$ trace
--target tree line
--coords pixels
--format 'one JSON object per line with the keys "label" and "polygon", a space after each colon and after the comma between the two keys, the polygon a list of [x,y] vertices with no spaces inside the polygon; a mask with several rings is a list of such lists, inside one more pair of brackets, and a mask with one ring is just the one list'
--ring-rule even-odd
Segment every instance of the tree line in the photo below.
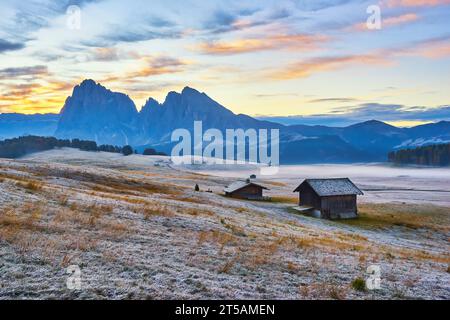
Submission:
{"label": "tree line", "polygon": [[388,161],[397,164],[409,164],[429,166],[450,166],[450,143],[445,144],[441,144],[431,145],[411,149],[405,149],[396,151],[389,153],[388,157]]}
{"label": "tree line", "polygon": [[[97,143],[93,141],[74,139],[71,140],[67,139],[62,140],[52,137],[26,136],[10,139],[0,141],[0,158],[8,158],[13,159],[21,157],[31,153],[51,150],[55,148],[75,148],[83,151],[121,153],[127,156],[138,152],[133,150],[131,146],[120,147],[111,145],[97,145]],[[153,149],[146,149],[148,155],[164,155],[166,154],[160,153]]]}

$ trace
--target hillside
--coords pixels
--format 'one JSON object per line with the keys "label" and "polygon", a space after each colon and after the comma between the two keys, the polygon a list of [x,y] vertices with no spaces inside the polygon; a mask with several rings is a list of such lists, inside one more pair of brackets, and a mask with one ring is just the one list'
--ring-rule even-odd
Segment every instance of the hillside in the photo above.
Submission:
{"label": "hillside", "polygon": [[[0,206],[3,214],[0,218],[0,255],[2,259],[0,282],[8,285],[0,287],[0,298],[39,299],[66,298],[87,299],[319,299],[372,299],[403,298],[448,299],[450,278],[448,271],[448,207],[425,205],[363,202],[360,207],[361,219],[356,223],[324,221],[295,214],[289,209],[295,201],[292,191],[300,176],[291,181],[273,179],[260,181],[270,187],[274,202],[247,202],[225,198],[219,194],[233,179],[201,174],[172,167],[167,158],[137,156],[124,157],[118,154],[84,152],[66,149],[35,154],[19,161],[0,160]],[[382,268],[382,289],[374,292],[364,292],[353,289],[351,283],[356,279],[366,277],[366,266],[376,263]],[[83,291],[71,291],[66,288],[66,268],[70,265],[80,265]],[[204,190],[211,189],[214,193],[194,192],[196,182]]]}

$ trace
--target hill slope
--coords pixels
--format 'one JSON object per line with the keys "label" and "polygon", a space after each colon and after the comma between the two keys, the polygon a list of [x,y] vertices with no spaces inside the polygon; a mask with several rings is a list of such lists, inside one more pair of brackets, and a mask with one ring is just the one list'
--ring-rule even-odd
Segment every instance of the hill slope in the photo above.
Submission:
{"label": "hill slope", "polygon": [[[314,219],[290,212],[293,203],[287,198],[280,202],[248,202],[225,198],[219,194],[233,180],[172,169],[164,159],[134,155],[126,158],[121,155],[64,150],[36,154],[20,161],[0,160],[0,251],[2,266],[0,277],[0,298],[29,299],[315,299],[383,299],[403,297],[430,299],[449,299],[450,276],[447,271],[448,251],[448,208],[361,204],[360,212],[369,215],[361,221],[370,224],[375,214],[380,225],[364,226]],[[353,279],[366,276],[366,267],[374,262],[383,269],[382,291],[362,292],[351,289]],[[269,195],[291,195],[298,179],[287,184],[274,180],[260,181],[271,188]],[[82,273],[82,290],[67,290],[67,268],[71,265],[78,265]],[[203,190],[212,189],[214,193],[193,191],[197,182]]]}

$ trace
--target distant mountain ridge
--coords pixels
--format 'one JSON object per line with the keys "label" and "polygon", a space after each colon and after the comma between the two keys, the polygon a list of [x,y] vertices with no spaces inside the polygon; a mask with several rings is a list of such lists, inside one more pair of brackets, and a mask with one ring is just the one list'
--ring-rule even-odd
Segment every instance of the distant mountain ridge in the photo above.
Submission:
{"label": "distant mountain ridge", "polygon": [[26,135],[51,136],[55,133],[59,120],[59,114],[37,114],[29,115],[14,113],[5,113],[0,115],[0,140]]}
{"label": "distant mountain ridge", "polygon": [[172,131],[179,128],[193,130],[194,121],[202,121],[204,130],[216,128],[222,131],[226,129],[270,129],[275,128],[280,129],[280,160],[284,163],[336,163],[386,161],[388,152],[404,147],[425,145],[437,142],[450,142],[450,122],[446,121],[409,128],[398,128],[376,120],[369,121],[345,127],[338,127],[295,125],[287,126],[277,123],[259,120],[243,114],[237,115],[205,94],[187,86],[179,93],[170,91],[162,104],[150,97],[139,113],[134,103],[127,95],[109,90],[92,80],[85,80],[74,88],[72,95],[68,97],[59,115],[39,115],[33,116],[0,114],[0,137],[9,138],[8,131],[15,136],[29,134],[53,135],[59,138],[77,138],[95,141],[99,144],[125,145],[130,144],[139,149],[143,149],[147,146],[157,146],[161,151],[170,152],[172,145],[170,138]]}

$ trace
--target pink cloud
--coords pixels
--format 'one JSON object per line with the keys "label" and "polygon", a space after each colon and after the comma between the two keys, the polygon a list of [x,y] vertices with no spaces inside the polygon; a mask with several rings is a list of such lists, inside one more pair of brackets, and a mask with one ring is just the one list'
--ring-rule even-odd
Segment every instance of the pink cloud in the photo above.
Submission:
{"label": "pink cloud", "polygon": [[441,5],[450,4],[450,0],[387,0],[383,3],[389,7],[410,7],[429,6],[434,6]]}
{"label": "pink cloud", "polygon": [[386,65],[390,63],[383,56],[374,54],[368,54],[366,55],[352,55],[333,57],[314,58],[292,64],[286,68],[273,74],[272,78],[284,80],[308,77],[318,72],[322,72],[334,70],[356,65]]}
{"label": "pink cloud", "polygon": [[[419,16],[417,14],[413,13],[407,13],[409,14],[404,14],[399,16],[395,16],[382,19],[382,28],[395,26],[405,24],[419,20]],[[359,23],[354,25],[350,27],[350,30],[363,31],[370,31],[369,27],[368,29],[366,22],[362,23]]]}
{"label": "pink cloud", "polygon": [[209,43],[203,43],[197,49],[204,53],[214,55],[228,55],[261,51],[279,49],[302,51],[309,51],[318,49],[319,45],[329,40],[326,36],[320,35],[296,34],[292,35],[282,34],[278,35],[271,35],[264,38],[253,38]]}
{"label": "pink cloud", "polygon": [[383,50],[368,54],[363,54],[328,57],[322,57],[309,59],[290,64],[282,69],[276,71],[270,75],[272,79],[285,80],[302,78],[306,78],[320,72],[325,72],[357,66],[377,65],[382,66],[390,66],[394,64],[397,58],[408,57],[419,57],[431,59],[440,59],[450,57],[450,44],[447,39],[436,39],[422,42],[406,48],[395,48]]}

